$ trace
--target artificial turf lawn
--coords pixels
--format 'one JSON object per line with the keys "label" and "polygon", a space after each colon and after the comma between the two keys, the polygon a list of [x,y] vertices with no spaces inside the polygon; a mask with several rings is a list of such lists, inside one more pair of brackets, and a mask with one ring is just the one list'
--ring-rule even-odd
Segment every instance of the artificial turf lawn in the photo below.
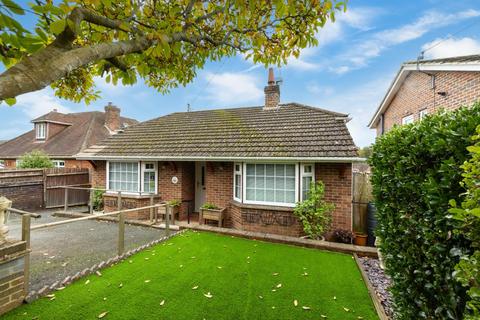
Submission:
{"label": "artificial turf lawn", "polygon": [[[321,319],[322,314],[331,319],[378,319],[359,270],[351,256],[317,250],[236,238],[215,234],[189,231],[174,237],[168,241],[145,250],[114,266],[101,271],[102,276],[92,275],[76,282],[61,291],[56,291],[54,301],[46,297],[18,308],[3,316],[2,319],[96,319],[101,313],[108,312],[102,319]],[[294,300],[298,300],[298,306],[294,307]],[[209,291],[212,297],[204,297]],[[303,306],[311,308],[304,311]]]}

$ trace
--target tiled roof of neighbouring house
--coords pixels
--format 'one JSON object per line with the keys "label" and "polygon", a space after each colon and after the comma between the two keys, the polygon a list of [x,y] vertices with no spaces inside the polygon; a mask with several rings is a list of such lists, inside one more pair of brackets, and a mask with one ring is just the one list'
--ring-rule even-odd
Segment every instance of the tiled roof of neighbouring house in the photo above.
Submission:
{"label": "tiled roof of neighbouring house", "polygon": [[444,58],[434,59],[429,59],[408,61],[404,63],[409,65],[412,64],[445,64],[454,64],[475,63],[480,63],[480,55],[469,55],[465,56],[460,56]]}
{"label": "tiled roof of neighbouring house", "polygon": [[265,110],[261,107],[251,107],[174,113],[135,125],[78,155],[80,159],[118,157],[156,157],[160,159],[198,157],[212,158],[273,157],[358,157],[356,147],[346,126],[347,115],[294,103],[280,105],[276,110]]}
{"label": "tiled roof of neighbouring house", "polygon": [[[35,150],[42,150],[51,157],[71,157],[84,149],[101,141],[109,136],[109,131],[105,126],[105,113],[101,112],[91,112],[73,113],[65,114],[53,111],[31,121],[33,122],[51,122],[64,124],[65,128],[55,135],[43,142],[36,140],[35,129],[8,141],[0,145],[0,159],[5,158],[17,158],[28,152]],[[137,121],[132,119],[121,117],[120,122],[130,125],[137,123]]]}

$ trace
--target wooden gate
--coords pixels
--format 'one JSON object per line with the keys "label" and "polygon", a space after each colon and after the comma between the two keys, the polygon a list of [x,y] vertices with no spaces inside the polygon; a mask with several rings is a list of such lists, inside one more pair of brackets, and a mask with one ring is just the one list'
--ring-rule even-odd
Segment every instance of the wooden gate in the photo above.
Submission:
{"label": "wooden gate", "polygon": [[[45,170],[45,180],[44,187],[45,207],[50,208],[63,207],[65,202],[65,191],[63,186],[90,187],[89,170],[86,168],[54,168]],[[89,201],[89,190],[69,190],[68,195],[68,202],[70,206],[81,205],[87,205]]]}

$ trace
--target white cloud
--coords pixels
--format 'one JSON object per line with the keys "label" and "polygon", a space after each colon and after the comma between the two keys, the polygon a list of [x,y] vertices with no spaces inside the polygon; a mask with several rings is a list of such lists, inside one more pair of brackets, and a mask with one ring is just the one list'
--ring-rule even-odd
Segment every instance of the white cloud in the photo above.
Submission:
{"label": "white cloud", "polygon": [[463,37],[465,38],[455,39],[456,38],[446,39],[438,38],[431,42],[427,43],[422,46],[422,50],[430,49],[425,52],[425,58],[429,59],[433,59],[449,57],[468,55],[475,54],[480,54],[480,41],[467,37]]}
{"label": "white cloud", "polygon": [[207,71],[204,75],[205,80],[209,83],[205,90],[207,94],[207,99],[216,103],[226,105],[237,105],[249,102],[258,102],[263,96],[263,92],[260,88],[257,77],[243,73],[232,73],[228,72],[216,74]]}
{"label": "white cloud", "polygon": [[324,96],[326,95],[330,95],[334,93],[334,88],[329,86],[323,86],[319,85],[316,83],[310,83],[306,85],[306,88],[309,93],[316,95],[320,95]]}
{"label": "white cloud", "polygon": [[[350,70],[356,69],[364,66],[368,64],[369,60],[378,56],[384,51],[392,47],[418,38],[435,29],[458,23],[468,19],[480,16],[480,11],[471,9],[459,12],[446,14],[435,11],[429,11],[412,23],[401,26],[397,28],[384,30],[376,33],[352,48],[352,49],[340,59],[349,63]],[[335,67],[331,70],[335,72]]]}
{"label": "white cloud", "polygon": [[22,95],[17,98],[17,104],[14,106],[17,107],[31,119],[33,119],[49,112],[56,108],[58,112],[66,113],[73,112],[67,107],[66,107],[60,103],[59,99],[55,97],[51,89],[47,89],[42,90],[29,93]]}

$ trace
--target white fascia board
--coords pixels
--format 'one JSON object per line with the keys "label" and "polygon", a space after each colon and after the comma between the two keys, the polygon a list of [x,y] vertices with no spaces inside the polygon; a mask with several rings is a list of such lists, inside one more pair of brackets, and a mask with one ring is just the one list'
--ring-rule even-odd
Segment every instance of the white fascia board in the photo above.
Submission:
{"label": "white fascia board", "polygon": [[75,156],[77,160],[90,160],[133,161],[213,161],[251,161],[264,162],[268,161],[277,162],[309,162],[342,163],[365,162],[366,158],[354,157],[200,157],[202,156],[197,157],[187,156],[184,157],[176,156],[105,156],[79,154]]}

